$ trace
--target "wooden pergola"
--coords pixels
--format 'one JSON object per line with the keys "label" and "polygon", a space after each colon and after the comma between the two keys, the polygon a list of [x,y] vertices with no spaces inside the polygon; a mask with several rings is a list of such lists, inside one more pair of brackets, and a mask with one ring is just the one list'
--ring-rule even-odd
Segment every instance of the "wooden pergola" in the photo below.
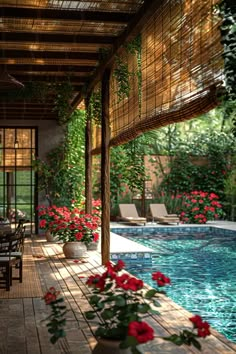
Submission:
{"label": "wooden pergola", "polygon": [[[109,147],[130,140],[145,131],[188,119],[207,111],[217,105],[217,89],[222,85],[222,51],[218,29],[218,22],[213,17],[210,10],[217,0],[181,0],[174,3],[168,0],[117,0],[111,1],[99,0],[95,1],[61,0],[3,0],[0,5],[1,23],[1,50],[0,99],[1,119],[8,120],[58,120],[58,112],[55,108],[55,91],[52,89],[44,100],[40,102],[32,97],[28,100],[20,94],[13,97],[6,97],[7,86],[16,85],[18,92],[22,92],[21,84],[30,89],[35,82],[50,86],[52,83],[60,86],[69,81],[72,87],[71,95],[69,100],[70,114],[85,98],[85,106],[89,106],[89,97],[100,84],[102,113],[101,120],[100,139],[94,140],[96,130],[91,121],[87,121],[86,140],[86,208],[88,213],[91,209],[92,199],[91,173],[92,169],[92,153],[101,153],[102,238],[102,264],[109,260],[110,215]],[[121,102],[116,102],[113,88],[113,71],[117,55],[123,55],[124,46],[141,33],[142,39],[142,60],[140,70],[142,77],[142,85],[135,89],[136,81],[132,85],[132,97]],[[137,107],[140,100],[137,95],[142,92],[142,107]],[[126,60],[131,65],[130,57]]]}

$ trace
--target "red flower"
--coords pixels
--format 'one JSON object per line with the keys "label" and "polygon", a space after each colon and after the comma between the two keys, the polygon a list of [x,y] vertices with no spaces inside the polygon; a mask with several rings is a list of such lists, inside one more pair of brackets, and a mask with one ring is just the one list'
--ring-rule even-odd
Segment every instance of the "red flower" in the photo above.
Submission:
{"label": "red flower", "polygon": [[143,285],[143,281],[134,277],[130,277],[128,274],[123,274],[123,275],[116,277],[116,287],[119,287],[125,290],[126,290],[136,291],[142,289],[144,284]]}
{"label": "red flower", "polygon": [[170,280],[171,279],[167,277],[159,271],[152,274],[152,279],[157,281],[157,285],[161,287],[171,283]]}
{"label": "red flower", "polygon": [[198,336],[200,337],[204,337],[204,338],[209,335],[211,334],[210,329],[209,331],[210,325],[206,322],[202,322],[201,327],[198,328]]}
{"label": "red flower", "polygon": [[101,291],[103,291],[105,286],[105,279],[101,276],[97,274],[95,275],[93,275],[89,277],[86,283],[88,286],[92,287],[97,288]]}
{"label": "red flower", "polygon": [[83,233],[81,232],[77,232],[76,234],[75,232],[75,237],[77,241],[80,241],[83,237]]}
{"label": "red flower", "polygon": [[201,316],[197,315],[196,315],[193,317],[189,318],[189,319],[194,325],[194,327],[198,328],[199,326],[200,324],[201,326],[202,320]]}
{"label": "red flower", "polygon": [[201,192],[199,193],[200,197],[205,198],[208,194],[208,192]]}
{"label": "red flower", "polygon": [[114,266],[114,271],[117,272],[121,270],[125,267],[125,263],[121,260],[118,260],[117,264]]}
{"label": "red flower", "polygon": [[39,226],[41,228],[45,228],[47,223],[48,222],[44,219],[42,219],[41,221],[40,219]]}
{"label": "red flower", "polygon": [[134,321],[130,323],[128,329],[128,335],[131,336],[135,337],[139,344],[140,343],[145,343],[149,341],[154,339],[154,332],[152,328],[145,322],[140,322]]}
{"label": "red flower", "polygon": [[47,305],[51,304],[51,303],[56,301],[58,296],[60,293],[59,291],[55,291],[57,290],[53,287],[50,287],[48,291],[44,296],[43,298],[46,304]]}
{"label": "red flower", "polygon": [[95,232],[97,233],[93,233],[93,237],[94,237],[93,241],[96,242],[99,240],[99,233]]}
{"label": "red flower", "polygon": [[199,209],[199,207],[194,207],[193,209],[192,207],[192,212],[200,210]]}
{"label": "red flower", "polygon": [[210,200],[215,199],[219,199],[219,196],[214,193],[210,193],[209,198]]}
{"label": "red flower", "polygon": [[188,319],[194,324],[194,327],[198,329],[198,336],[201,337],[205,337],[211,334],[209,328],[210,328],[210,324],[209,326],[208,322],[203,322],[201,316],[197,315]]}

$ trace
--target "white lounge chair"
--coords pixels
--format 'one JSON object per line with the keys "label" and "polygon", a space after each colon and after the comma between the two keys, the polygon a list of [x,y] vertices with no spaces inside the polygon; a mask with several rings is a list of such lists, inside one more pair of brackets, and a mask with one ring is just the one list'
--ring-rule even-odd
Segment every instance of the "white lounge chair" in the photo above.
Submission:
{"label": "white lounge chair", "polygon": [[178,224],[180,221],[179,216],[178,218],[177,214],[168,214],[167,210],[166,209],[165,204],[150,204],[150,209],[151,215],[153,220],[163,224],[176,223]]}
{"label": "white lounge chair", "polygon": [[143,217],[140,217],[138,214],[135,204],[119,204],[120,216],[120,220],[123,221],[133,224],[143,224],[145,225],[147,221],[147,219]]}

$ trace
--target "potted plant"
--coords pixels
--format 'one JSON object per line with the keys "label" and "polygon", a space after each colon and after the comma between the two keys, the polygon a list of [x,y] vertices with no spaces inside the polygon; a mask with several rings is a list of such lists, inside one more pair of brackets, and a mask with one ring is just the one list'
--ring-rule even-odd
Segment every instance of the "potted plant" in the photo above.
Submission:
{"label": "potted plant", "polygon": [[87,214],[82,210],[75,208],[65,214],[63,218],[55,220],[50,223],[50,228],[53,235],[57,235],[57,239],[64,242],[63,249],[66,258],[79,258],[85,256],[87,248],[92,242],[97,242],[99,238],[98,230],[100,219],[97,215]]}
{"label": "potted plant", "polygon": [[69,209],[66,207],[57,207],[56,205],[49,206],[41,205],[37,206],[39,222],[39,227],[40,229],[45,230],[45,236],[48,242],[57,240],[56,234],[52,235],[52,226],[56,220],[57,221],[63,218],[69,213]]}
{"label": "potted plant", "polygon": [[[160,306],[158,299],[158,294],[166,294],[162,289],[165,285],[170,284],[170,279],[159,271],[152,273],[152,279],[157,283],[157,288],[149,288],[145,287],[143,281],[134,277],[128,273],[124,272],[124,262],[120,260],[115,264],[107,263],[106,268],[103,274],[96,274],[89,277],[86,283],[92,290],[89,300],[92,309],[85,312],[86,318],[96,324],[97,328],[95,334],[98,342],[93,350],[93,354],[141,354],[138,346],[148,342],[154,339],[155,334],[153,329],[146,319],[149,314],[159,314]],[[173,334],[162,339],[170,341],[179,346],[183,344],[190,346],[192,345],[199,350],[201,350],[201,345],[198,339],[206,337],[210,335],[210,326],[198,314],[189,318],[191,324],[191,328],[185,328],[177,334]],[[56,305],[58,310],[56,312],[60,319],[57,323],[61,325],[60,331],[49,332],[52,334],[51,341],[54,344],[60,337],[64,337],[66,334],[64,330],[64,308],[60,309],[61,300],[54,288],[46,293],[44,297],[46,304],[50,305],[55,312]],[[56,318],[50,318],[48,325],[49,329],[52,321]],[[59,315],[63,312],[63,316]]]}

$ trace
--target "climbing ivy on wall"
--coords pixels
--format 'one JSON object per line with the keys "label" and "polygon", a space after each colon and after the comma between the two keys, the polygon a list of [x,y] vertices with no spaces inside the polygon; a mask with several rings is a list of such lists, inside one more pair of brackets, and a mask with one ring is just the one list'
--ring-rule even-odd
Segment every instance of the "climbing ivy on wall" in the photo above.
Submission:
{"label": "climbing ivy on wall", "polygon": [[40,191],[44,192],[46,197],[51,204],[70,206],[73,199],[80,201],[83,195],[85,172],[84,158],[85,146],[85,112],[81,110],[76,110],[72,115],[66,129],[64,140],[56,147],[50,151],[44,161],[38,158],[34,158],[33,165],[34,169],[38,174],[38,187]]}

